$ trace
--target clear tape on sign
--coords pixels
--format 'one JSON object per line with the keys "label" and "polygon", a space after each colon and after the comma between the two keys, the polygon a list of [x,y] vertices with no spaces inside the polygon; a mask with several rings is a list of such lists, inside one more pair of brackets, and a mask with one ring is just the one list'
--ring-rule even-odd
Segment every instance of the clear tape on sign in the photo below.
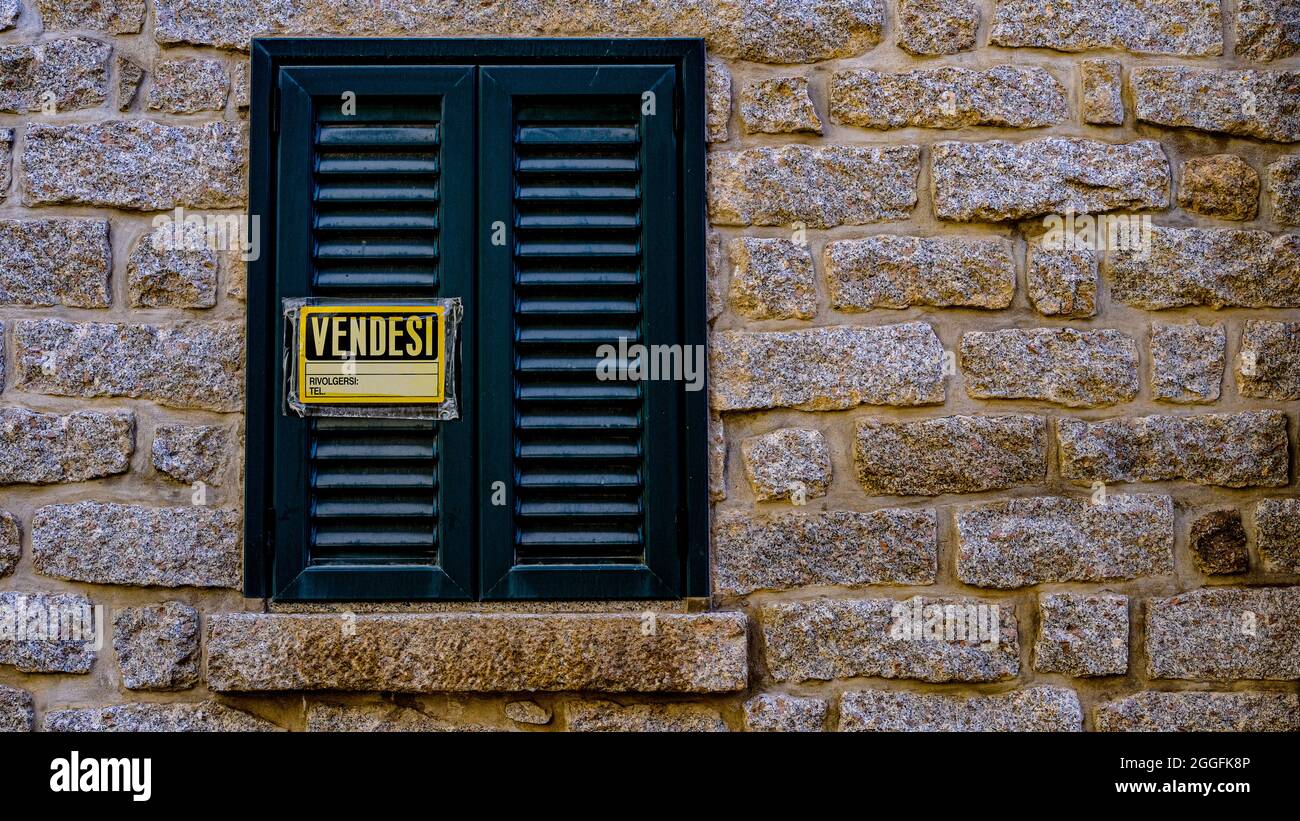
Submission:
{"label": "clear tape on sign", "polygon": [[459,354],[458,340],[463,308],[460,298],[407,300],[302,298],[282,300],[283,330],[284,413],[288,415],[373,418],[455,420],[459,418],[456,383]]}

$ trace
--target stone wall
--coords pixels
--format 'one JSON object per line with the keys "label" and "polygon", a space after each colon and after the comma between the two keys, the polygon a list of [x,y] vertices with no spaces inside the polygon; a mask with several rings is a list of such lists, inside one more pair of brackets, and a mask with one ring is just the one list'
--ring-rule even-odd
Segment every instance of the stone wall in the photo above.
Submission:
{"label": "stone wall", "polygon": [[[12,604],[104,607],[105,646],[96,651],[79,642],[0,642],[0,729],[793,729],[1300,729],[1300,500],[1295,493],[1300,350],[1300,14],[1291,0],[674,0],[466,3],[461,0],[0,0],[0,599]],[[226,253],[158,251],[149,240],[153,217],[177,207],[227,215],[245,209],[248,39],[258,35],[691,35],[709,42],[709,197],[714,600],[706,603],[335,608],[294,612],[240,596],[243,267]],[[1101,213],[1151,216],[1139,248],[1056,247],[1044,218]]]}

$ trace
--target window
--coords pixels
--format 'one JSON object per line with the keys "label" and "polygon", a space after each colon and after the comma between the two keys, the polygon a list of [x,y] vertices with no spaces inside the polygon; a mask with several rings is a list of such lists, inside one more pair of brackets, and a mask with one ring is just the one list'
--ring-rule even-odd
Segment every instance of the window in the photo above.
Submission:
{"label": "window", "polygon": [[[704,343],[703,46],[695,40],[454,40],[259,40],[253,46],[250,199],[262,222],[263,254],[250,265],[248,299],[248,415],[246,445],[246,594],[292,601],[671,598],[707,595],[706,398],[681,379],[601,380],[597,368],[602,344],[672,345],[687,353]],[[302,297],[379,298],[461,297],[465,304],[457,372],[461,418],[446,422],[289,416],[282,412],[281,299]]]}

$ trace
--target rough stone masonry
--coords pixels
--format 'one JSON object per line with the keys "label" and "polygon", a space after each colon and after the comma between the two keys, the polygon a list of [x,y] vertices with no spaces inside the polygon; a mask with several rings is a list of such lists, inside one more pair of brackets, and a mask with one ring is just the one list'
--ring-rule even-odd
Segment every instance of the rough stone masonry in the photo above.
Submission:
{"label": "rough stone masonry", "polygon": [[[1300,730],[1300,503],[1296,480],[1300,373],[1300,26],[1292,0],[640,0],[357,3],[353,0],[6,0],[0,3],[0,606],[101,611],[105,642],[0,639],[0,730],[734,730]],[[662,604],[653,641],[639,631],[644,603],[290,609],[241,597],[244,272],[221,254],[161,251],[150,240],[153,217],[175,209],[236,216],[246,209],[249,40],[258,36],[695,36],[707,42],[710,374],[713,598]],[[1112,244],[1114,224],[1142,240]],[[1050,227],[1070,217],[1069,243]]]}

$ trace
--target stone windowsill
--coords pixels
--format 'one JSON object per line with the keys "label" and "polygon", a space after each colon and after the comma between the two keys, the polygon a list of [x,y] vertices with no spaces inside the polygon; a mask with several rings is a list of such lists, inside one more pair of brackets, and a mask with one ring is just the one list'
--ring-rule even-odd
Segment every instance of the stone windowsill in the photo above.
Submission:
{"label": "stone windowsill", "polygon": [[525,614],[480,612],[416,614],[220,614],[208,619],[208,680],[213,691],[225,692],[321,690],[400,692],[493,692],[558,691],[703,693],[740,691],[747,687],[746,617],[740,613],[655,613],[652,619],[640,613]]}

